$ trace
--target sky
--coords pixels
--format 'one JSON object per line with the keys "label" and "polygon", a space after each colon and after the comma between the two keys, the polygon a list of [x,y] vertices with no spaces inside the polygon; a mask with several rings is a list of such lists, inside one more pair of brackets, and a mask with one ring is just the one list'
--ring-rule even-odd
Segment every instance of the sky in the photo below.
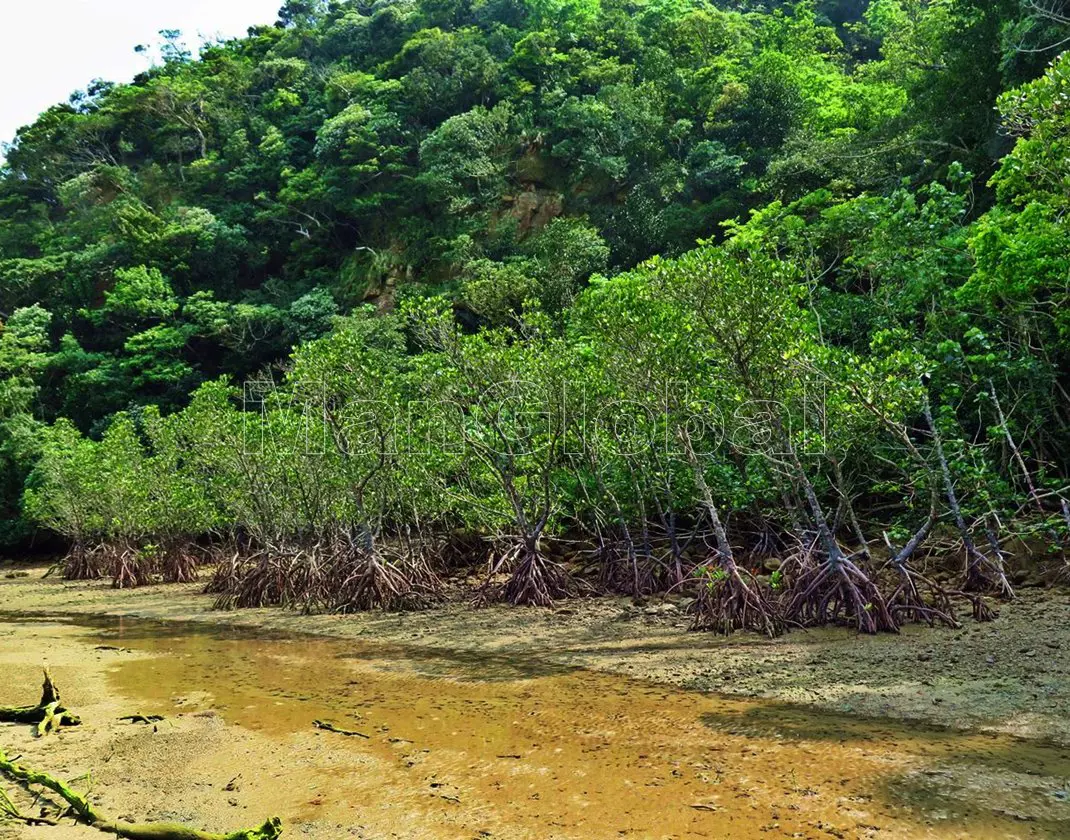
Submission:
{"label": "sky", "polygon": [[243,36],[250,25],[273,23],[283,0],[0,0],[0,142],[10,142],[20,127],[32,122],[39,113],[57,102],[66,101],[73,91],[83,89],[94,77],[122,83],[148,67],[150,59],[133,51],[137,44],[157,45],[160,29],[181,29],[188,46],[195,52],[200,42],[218,36]]}

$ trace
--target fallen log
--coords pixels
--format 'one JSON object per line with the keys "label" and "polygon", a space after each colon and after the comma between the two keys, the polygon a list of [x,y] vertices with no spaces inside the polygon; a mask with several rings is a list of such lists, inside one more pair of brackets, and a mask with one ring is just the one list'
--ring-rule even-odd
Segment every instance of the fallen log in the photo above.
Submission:
{"label": "fallen log", "polygon": [[80,718],[67,710],[61,703],[59,692],[48,669],[45,667],[41,701],[35,706],[27,707],[0,707],[0,722],[31,724],[36,724],[36,734],[40,737],[58,729],[63,726],[77,726],[81,724]]}
{"label": "fallen log", "polygon": [[14,762],[0,748],[0,773],[23,785],[36,785],[52,792],[64,800],[69,807],[67,812],[79,822],[103,832],[128,840],[276,840],[282,833],[281,819],[274,817],[268,819],[261,827],[223,834],[206,832],[179,825],[161,823],[135,824],[106,817],[95,810],[86,796],[80,794],[61,781],[47,774],[27,768]]}

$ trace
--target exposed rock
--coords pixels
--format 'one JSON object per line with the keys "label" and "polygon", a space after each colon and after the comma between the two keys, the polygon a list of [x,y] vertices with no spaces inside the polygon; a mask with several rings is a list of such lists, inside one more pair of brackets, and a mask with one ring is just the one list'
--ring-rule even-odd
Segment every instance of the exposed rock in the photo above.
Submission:
{"label": "exposed rock", "polygon": [[508,213],[516,219],[518,234],[522,237],[541,229],[554,219],[563,214],[563,200],[559,193],[536,187],[532,184],[528,184],[527,189],[515,196],[504,196],[505,201],[511,204]]}

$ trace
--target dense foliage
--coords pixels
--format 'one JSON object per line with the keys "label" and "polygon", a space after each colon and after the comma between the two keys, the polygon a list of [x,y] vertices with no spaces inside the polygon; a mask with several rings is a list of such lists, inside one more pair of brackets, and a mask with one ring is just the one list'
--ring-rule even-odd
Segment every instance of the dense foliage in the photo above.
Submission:
{"label": "dense foliage", "polygon": [[[441,566],[462,533],[482,537],[502,587],[481,594],[543,604],[579,586],[550,546],[567,536],[583,545],[600,586],[633,593],[696,586],[698,625],[779,632],[785,624],[845,619],[866,630],[892,629],[904,620],[952,620],[956,597],[986,617],[979,591],[1012,594],[1002,560],[1012,537],[1059,548],[1070,521],[1064,497],[1070,442],[1070,326],[1068,305],[1070,169],[1070,6],[1057,0],[827,0],[797,3],[689,0],[419,0],[376,3],[288,0],[277,24],[191,54],[172,36],[162,64],[126,85],[97,83],[20,131],[0,173],[0,455],[8,542],[26,539],[32,522],[68,539],[72,576],[112,573],[118,585],[194,577],[199,551],[228,546],[214,586],[225,603],[277,603],[338,610],[416,606],[438,597]],[[910,564],[935,544],[963,553],[963,580],[943,588]],[[770,554],[781,564],[771,581],[754,577]]]}

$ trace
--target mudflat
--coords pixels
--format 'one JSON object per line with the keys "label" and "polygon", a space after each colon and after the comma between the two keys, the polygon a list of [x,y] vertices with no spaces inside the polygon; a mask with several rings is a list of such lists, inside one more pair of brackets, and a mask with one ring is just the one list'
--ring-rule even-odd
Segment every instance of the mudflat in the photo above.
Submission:
{"label": "mudflat", "polygon": [[[33,568],[27,577],[0,580],[0,704],[34,703],[46,657],[68,704],[84,717],[84,726],[39,740],[25,727],[0,727],[2,744],[26,763],[68,779],[84,776],[98,807],[115,817],[181,822],[219,832],[258,824],[275,812],[285,819],[289,836],[443,838],[762,837],[1057,837],[1070,835],[1070,630],[1070,605],[1062,593],[1030,589],[989,624],[966,622],[961,630],[910,628],[899,636],[859,637],[847,631],[794,632],[775,641],[742,635],[728,639],[689,632],[678,603],[604,598],[566,602],[551,610],[447,606],[427,612],[395,615],[302,616],[277,610],[217,612],[195,584],[116,592],[105,584],[64,582]],[[87,827],[30,828],[7,825],[0,836],[74,838],[101,836]],[[135,713],[163,715],[156,724],[129,724],[118,719]],[[314,720],[326,720],[363,738],[314,728]],[[12,792],[27,811],[33,803],[18,790]]]}

